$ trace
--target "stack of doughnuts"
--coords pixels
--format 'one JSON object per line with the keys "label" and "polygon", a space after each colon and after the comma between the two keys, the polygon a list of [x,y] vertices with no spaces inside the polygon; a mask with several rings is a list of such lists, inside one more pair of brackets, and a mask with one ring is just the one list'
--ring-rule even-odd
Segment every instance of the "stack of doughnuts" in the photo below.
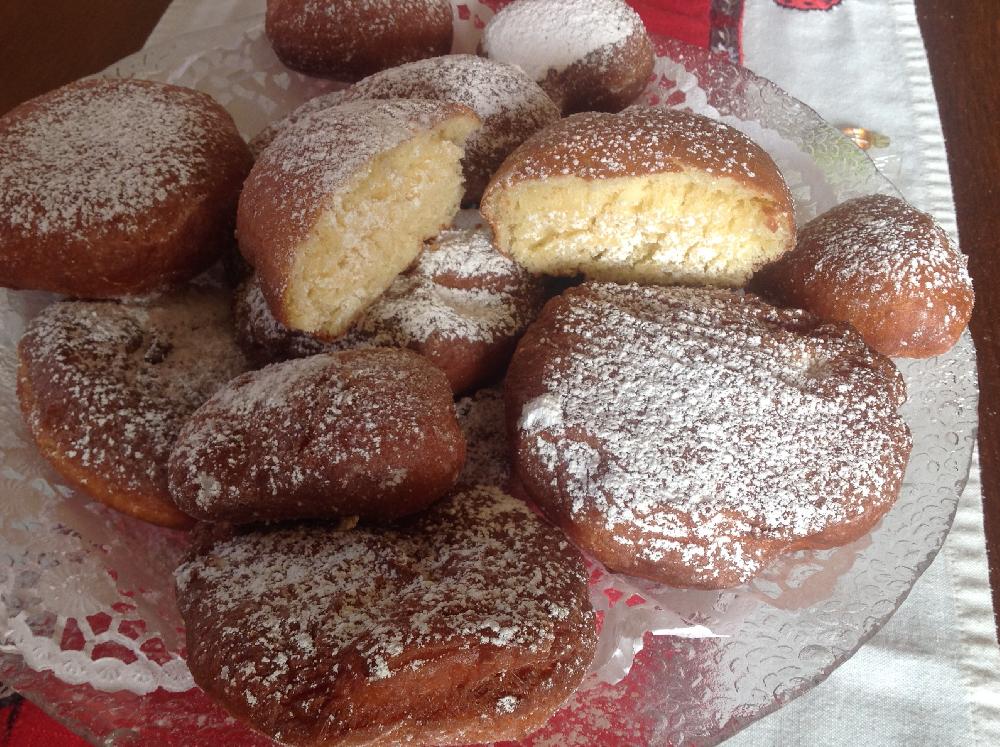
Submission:
{"label": "stack of doughnuts", "polygon": [[[191,547],[174,578],[194,681],[235,716],[269,737],[294,746],[517,741],[542,725],[579,687],[595,653],[598,632],[582,552],[615,571],[682,588],[730,588],[750,581],[782,553],[842,545],[867,533],[894,504],[912,447],[904,418],[905,382],[888,356],[944,354],[964,330],[974,298],[964,259],[932,219],[895,197],[871,196],[846,202],[796,230],[791,194],[769,153],[727,124],[688,112],[631,106],[653,70],[652,46],[639,18],[622,0],[513,0],[487,23],[478,55],[449,55],[453,22],[448,0],[268,0],[265,30],[277,56],[290,68],[355,84],[312,100],[257,134],[251,153],[226,111],[202,93],[155,82],[107,79],[73,83],[0,116],[0,286],[65,294],[30,323],[19,346],[18,396],[26,425],[41,452],[70,485],[122,514],[191,533]],[[244,276],[236,290],[201,273],[221,260]]]}

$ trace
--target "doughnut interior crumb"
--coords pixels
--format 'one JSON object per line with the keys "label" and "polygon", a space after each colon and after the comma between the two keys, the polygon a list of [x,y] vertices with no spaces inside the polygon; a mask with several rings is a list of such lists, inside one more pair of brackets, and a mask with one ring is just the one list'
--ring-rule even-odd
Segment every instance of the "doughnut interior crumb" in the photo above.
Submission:
{"label": "doughnut interior crumb", "polygon": [[568,175],[521,182],[501,191],[491,211],[499,245],[505,248],[515,260],[534,273],[565,276],[581,274],[596,279],[620,282],[671,283],[736,287],[744,285],[755,270],[784,253],[794,238],[780,216],[784,209],[768,197],[735,181],[691,169],[661,174],[592,180]]}
{"label": "doughnut interior crumb", "polygon": [[394,278],[417,258],[426,239],[436,234],[456,214],[463,191],[462,161],[464,140],[478,126],[473,118],[454,117],[377,156],[351,186],[335,194],[300,247],[290,275],[286,300],[289,325],[330,338],[342,334],[365,308],[386,290]]}

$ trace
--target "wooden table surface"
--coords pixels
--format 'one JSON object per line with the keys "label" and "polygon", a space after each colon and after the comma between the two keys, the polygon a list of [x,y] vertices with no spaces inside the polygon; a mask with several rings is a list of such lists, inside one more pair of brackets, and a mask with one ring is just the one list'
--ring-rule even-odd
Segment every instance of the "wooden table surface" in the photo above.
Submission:
{"label": "wooden table surface", "polygon": [[[977,296],[971,328],[978,354],[979,381],[981,392],[979,433],[986,536],[995,611],[1000,606],[1000,371],[1000,193],[1000,0],[914,0],[928,53],[948,149],[963,252],[968,253]],[[140,48],[171,0],[0,0],[0,114],[26,99],[74,79],[93,73]]]}

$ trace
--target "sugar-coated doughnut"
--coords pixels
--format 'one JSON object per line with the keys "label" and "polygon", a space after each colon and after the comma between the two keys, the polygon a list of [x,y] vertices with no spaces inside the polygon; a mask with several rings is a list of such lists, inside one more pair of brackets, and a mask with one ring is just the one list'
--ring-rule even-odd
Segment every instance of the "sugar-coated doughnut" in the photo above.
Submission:
{"label": "sugar-coated doughnut", "polygon": [[269,124],[256,134],[249,142],[249,148],[256,159],[277,136],[283,130],[310,114],[346,102],[347,89],[339,89],[313,97],[294,109],[287,115]]}
{"label": "sugar-coated doughnut", "polygon": [[454,485],[465,459],[464,438],[456,418],[451,391],[444,376],[422,357],[408,350],[379,348],[329,353],[273,365],[231,380],[191,415],[180,432],[170,456],[169,481],[172,498],[183,511],[200,520],[239,523],[277,520],[357,517],[364,521],[387,522],[426,508]]}
{"label": "sugar-coated doughnut", "polygon": [[266,0],[265,32],[278,58],[288,67],[307,74],[347,81],[353,81],[380,70],[423,58],[447,54],[451,50],[453,31],[452,7],[449,0]]}
{"label": "sugar-coated doughnut", "polygon": [[777,167],[765,151],[739,131],[720,122],[684,111],[635,106],[619,114],[586,113],[568,117],[530,138],[509,157],[494,176],[482,200],[481,211],[494,230],[497,246],[533,273],[570,276],[580,273],[594,279],[644,283],[743,286],[756,269],[789,250],[796,240],[791,196]]}
{"label": "sugar-coated doughnut", "polygon": [[506,412],[516,477],[533,500],[581,547],[613,569],[679,587],[724,588],[748,581],[781,552],[842,545],[869,531],[897,498],[911,446],[908,429],[897,410],[905,399],[904,381],[889,359],[869,349],[848,325],[824,322],[803,311],[777,309],[752,296],[726,290],[599,284],[574,287],[549,303],[521,340],[505,380]]}
{"label": "sugar-coated doughnut", "polygon": [[387,289],[398,274],[414,262],[427,240],[452,221],[463,191],[461,161],[465,139],[480,125],[477,116],[464,106],[442,102],[397,99],[353,102],[313,112],[281,132],[257,159],[240,195],[237,225],[240,248],[245,258],[253,265],[270,310],[287,327],[334,338],[346,332],[359,315]]}
{"label": "sugar-coated doughnut", "polygon": [[519,66],[555,100],[566,114],[587,111],[619,111],[633,102],[647,85],[653,70],[655,58],[651,42],[640,17],[624,0],[516,0],[503,8],[486,24],[481,45],[483,52],[491,59]]}
{"label": "sugar-coated doughnut", "polygon": [[967,258],[953,246],[942,228],[929,216],[896,197],[875,195],[850,200],[815,218],[801,230],[795,249],[754,276],[752,287],[775,302],[808,310],[822,318],[847,322],[855,327],[869,345],[885,355],[920,358],[938,355],[950,349],[962,334],[971,315],[975,295],[967,269]]}
{"label": "sugar-coated doughnut", "polygon": [[193,289],[139,305],[110,302],[64,302],[51,305],[32,321],[19,344],[18,394],[23,416],[40,451],[72,486],[119,511],[156,524],[173,527],[189,526],[192,520],[170,500],[167,482],[167,462],[172,445],[185,419],[221,385],[246,369],[246,363],[234,340],[228,298],[217,291]]}
{"label": "sugar-coated doughnut", "polygon": [[237,198],[252,159],[229,114],[206,94],[182,87],[135,79],[92,79],[75,82],[31,100],[0,117],[0,285],[12,288],[43,290],[84,298],[107,298],[146,293],[192,278],[218,259],[227,245],[231,245]]}
{"label": "sugar-coated doughnut", "polygon": [[259,365],[334,350],[376,346],[407,347],[421,353],[445,373],[455,393],[467,392],[500,377],[520,335],[540,310],[544,301],[543,283],[493,248],[488,228],[449,228],[437,236],[412,268],[396,278],[388,290],[364,312],[347,334],[333,341],[323,341],[304,333],[290,330],[276,320],[265,303],[258,284],[251,279],[236,293],[235,314],[238,338],[247,355]]}
{"label": "sugar-coated doughnut", "polygon": [[397,528],[338,531],[320,524],[274,527],[231,536],[206,535],[176,572],[178,604],[186,626],[187,662],[196,682],[233,715],[286,745],[462,744],[517,739],[538,728],[579,685],[596,650],[595,618],[588,597],[586,573],[578,551],[521,502],[489,487],[453,494]]}

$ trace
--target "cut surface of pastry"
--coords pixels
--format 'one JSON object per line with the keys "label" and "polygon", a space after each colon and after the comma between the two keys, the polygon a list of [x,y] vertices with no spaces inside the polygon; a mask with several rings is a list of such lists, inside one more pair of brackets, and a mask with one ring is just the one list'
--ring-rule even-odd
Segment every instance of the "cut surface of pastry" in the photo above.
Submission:
{"label": "cut surface of pastry", "polygon": [[591,113],[570,116],[525,142],[501,167],[485,193],[481,211],[493,227],[498,247],[533,273],[568,276],[582,274],[590,278],[623,282],[741,287],[758,268],[792,248],[795,232],[791,197],[777,167],[766,152],[734,128],[692,113],[655,108],[633,107],[618,115]]}
{"label": "cut surface of pastry", "polygon": [[265,297],[276,318],[289,327],[332,338],[341,334],[419,256],[425,240],[434,236],[457,212],[463,190],[461,163],[464,141],[480,124],[473,112],[459,105],[419,100],[358,101],[315,112],[284,131],[265,149],[251,172],[240,199],[238,230],[241,252],[255,268]]}

